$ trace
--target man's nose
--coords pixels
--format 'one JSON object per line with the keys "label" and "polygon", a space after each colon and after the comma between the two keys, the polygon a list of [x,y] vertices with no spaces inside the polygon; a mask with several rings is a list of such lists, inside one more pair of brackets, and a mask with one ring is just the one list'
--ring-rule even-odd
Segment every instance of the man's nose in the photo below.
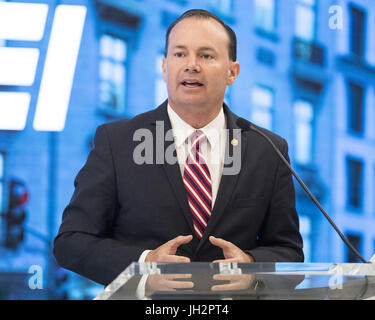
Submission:
{"label": "man's nose", "polygon": [[185,70],[187,72],[200,72],[200,66],[195,57],[190,57],[187,61],[186,63]]}

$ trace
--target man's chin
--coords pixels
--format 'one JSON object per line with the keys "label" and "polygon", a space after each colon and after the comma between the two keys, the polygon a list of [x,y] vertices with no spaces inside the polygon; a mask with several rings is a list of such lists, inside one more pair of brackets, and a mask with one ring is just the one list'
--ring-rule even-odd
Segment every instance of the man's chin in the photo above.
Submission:
{"label": "man's chin", "polygon": [[205,100],[192,97],[191,97],[187,99],[182,99],[176,100],[176,104],[180,106],[188,107],[203,108],[208,105],[208,102]]}

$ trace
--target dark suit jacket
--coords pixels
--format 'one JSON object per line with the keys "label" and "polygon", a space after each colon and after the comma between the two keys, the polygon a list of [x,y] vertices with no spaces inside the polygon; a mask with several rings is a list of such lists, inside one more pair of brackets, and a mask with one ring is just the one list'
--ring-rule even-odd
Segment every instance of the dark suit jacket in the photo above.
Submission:
{"label": "dark suit jacket", "polygon": [[[133,138],[134,132],[141,128],[149,130],[155,138],[157,121],[163,121],[165,132],[171,129],[166,101],[155,110],[139,115],[130,120],[126,119],[99,126],[95,134],[94,145],[83,168],[79,172],[74,182],[75,190],[70,202],[64,211],[61,225],[54,243],[54,253],[58,263],[63,267],[105,285],[109,283],[132,262],[137,261],[144,249],[154,249],[177,236],[194,234],[192,219],[182,178],[178,163],[171,164],[156,164],[156,143],[154,138],[154,164],[137,165],[133,158],[134,148],[141,143]],[[223,258],[222,250],[212,245],[208,239],[210,234],[231,242],[249,253],[259,262],[288,261],[303,261],[302,240],[299,231],[297,214],[295,208],[295,194],[292,178],[287,168],[280,160],[268,142],[257,133],[249,130],[241,130],[241,169],[238,175],[222,175],[215,204],[206,230],[200,242],[196,237],[189,243],[178,248],[177,254],[189,257],[193,261],[210,261]],[[284,139],[264,129],[260,129],[268,135],[284,155],[288,158],[287,144]],[[236,124],[237,116],[224,105],[228,129],[240,129]],[[165,141],[164,151],[174,142]],[[229,155],[233,147],[228,139]]]}

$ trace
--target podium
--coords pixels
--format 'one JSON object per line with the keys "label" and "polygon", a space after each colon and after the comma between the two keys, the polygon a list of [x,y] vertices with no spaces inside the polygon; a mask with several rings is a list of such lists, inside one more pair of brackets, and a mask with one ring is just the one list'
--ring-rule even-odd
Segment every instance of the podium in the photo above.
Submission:
{"label": "podium", "polygon": [[216,263],[195,262],[191,263],[132,263],[120,274],[97,296],[94,300],[237,300],[283,300],[287,299],[294,300],[375,300],[375,263],[369,263],[230,263]]}

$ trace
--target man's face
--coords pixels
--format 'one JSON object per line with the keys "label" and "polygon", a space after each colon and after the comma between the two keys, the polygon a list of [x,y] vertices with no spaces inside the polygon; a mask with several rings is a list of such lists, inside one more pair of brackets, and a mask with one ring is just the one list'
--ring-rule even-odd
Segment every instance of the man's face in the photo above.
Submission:
{"label": "man's face", "polygon": [[210,108],[221,107],[224,97],[226,86],[232,84],[239,72],[239,63],[230,61],[229,56],[229,38],[223,26],[213,19],[200,19],[192,17],[184,19],[173,28],[169,36],[169,43],[167,51],[167,57],[163,59],[163,67],[164,79],[167,84],[169,102],[174,106],[181,109],[185,106],[192,106],[195,108]]}

